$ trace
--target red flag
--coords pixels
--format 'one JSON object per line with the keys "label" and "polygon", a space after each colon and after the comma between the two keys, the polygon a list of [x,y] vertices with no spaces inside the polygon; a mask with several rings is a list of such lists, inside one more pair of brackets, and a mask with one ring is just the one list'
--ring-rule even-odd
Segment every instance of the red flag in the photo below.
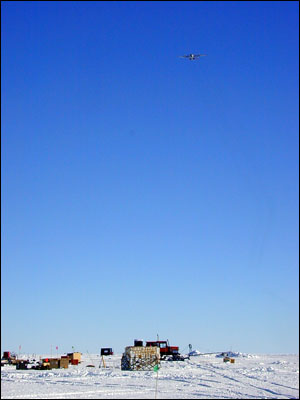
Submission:
{"label": "red flag", "polygon": [[58,346],[56,346],[56,350],[58,350]]}

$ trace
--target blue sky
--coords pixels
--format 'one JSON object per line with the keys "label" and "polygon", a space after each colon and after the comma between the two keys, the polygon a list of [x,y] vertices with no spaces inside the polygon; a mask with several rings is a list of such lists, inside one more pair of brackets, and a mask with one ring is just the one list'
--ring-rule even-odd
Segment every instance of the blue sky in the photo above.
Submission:
{"label": "blue sky", "polygon": [[[66,353],[73,346],[80,351],[98,352],[101,347],[109,346],[119,353],[136,338],[153,341],[158,335],[184,350],[190,343],[200,351],[236,351],[258,353],[295,353],[299,351],[299,137],[299,6],[298,2],[26,2],[2,2],[2,86],[1,213],[2,217],[1,350],[18,350],[19,344],[26,353],[49,352],[51,345]],[[209,54],[195,62],[178,57],[191,52]]]}

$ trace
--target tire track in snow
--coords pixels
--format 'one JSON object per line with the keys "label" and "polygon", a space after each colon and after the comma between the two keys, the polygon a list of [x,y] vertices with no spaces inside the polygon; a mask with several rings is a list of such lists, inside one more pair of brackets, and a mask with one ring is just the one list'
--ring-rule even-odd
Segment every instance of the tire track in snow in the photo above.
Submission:
{"label": "tire track in snow", "polygon": [[[286,399],[296,399],[300,397],[296,396],[292,396],[288,394],[283,394],[279,392],[254,385],[251,383],[246,383],[242,381],[217,371],[219,368],[221,371],[221,368],[212,365],[212,369],[208,366],[199,365],[198,368],[214,373],[217,375],[221,376],[222,378],[231,380],[241,385],[242,387],[249,386],[253,387],[253,388],[261,390],[261,391],[269,393],[273,395],[280,396]],[[298,393],[298,389],[290,387],[283,385],[277,384],[273,382],[259,379],[259,378],[252,377],[248,377],[248,376],[238,371],[233,369],[234,372],[241,376],[246,377],[249,379],[257,379],[258,381],[263,382],[268,384],[282,386],[289,389],[294,390]]]}

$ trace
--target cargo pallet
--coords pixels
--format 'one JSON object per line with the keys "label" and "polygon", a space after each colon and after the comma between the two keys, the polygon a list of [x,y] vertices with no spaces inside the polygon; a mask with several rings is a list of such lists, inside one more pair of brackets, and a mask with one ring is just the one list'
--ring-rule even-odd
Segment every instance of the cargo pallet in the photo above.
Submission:
{"label": "cargo pallet", "polygon": [[121,370],[141,370],[143,371],[152,370],[155,366],[160,364],[160,351],[158,347],[147,347],[131,346],[127,346],[122,356],[121,363]]}

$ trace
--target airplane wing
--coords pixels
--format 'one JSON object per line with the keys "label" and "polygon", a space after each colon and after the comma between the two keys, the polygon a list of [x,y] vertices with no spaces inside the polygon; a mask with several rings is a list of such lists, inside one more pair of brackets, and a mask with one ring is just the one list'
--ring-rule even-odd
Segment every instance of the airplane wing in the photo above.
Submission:
{"label": "airplane wing", "polygon": [[207,54],[195,54],[195,57],[207,56]]}
{"label": "airplane wing", "polygon": [[185,56],[178,56],[181,58],[189,58],[189,56],[187,55],[183,55]]}

